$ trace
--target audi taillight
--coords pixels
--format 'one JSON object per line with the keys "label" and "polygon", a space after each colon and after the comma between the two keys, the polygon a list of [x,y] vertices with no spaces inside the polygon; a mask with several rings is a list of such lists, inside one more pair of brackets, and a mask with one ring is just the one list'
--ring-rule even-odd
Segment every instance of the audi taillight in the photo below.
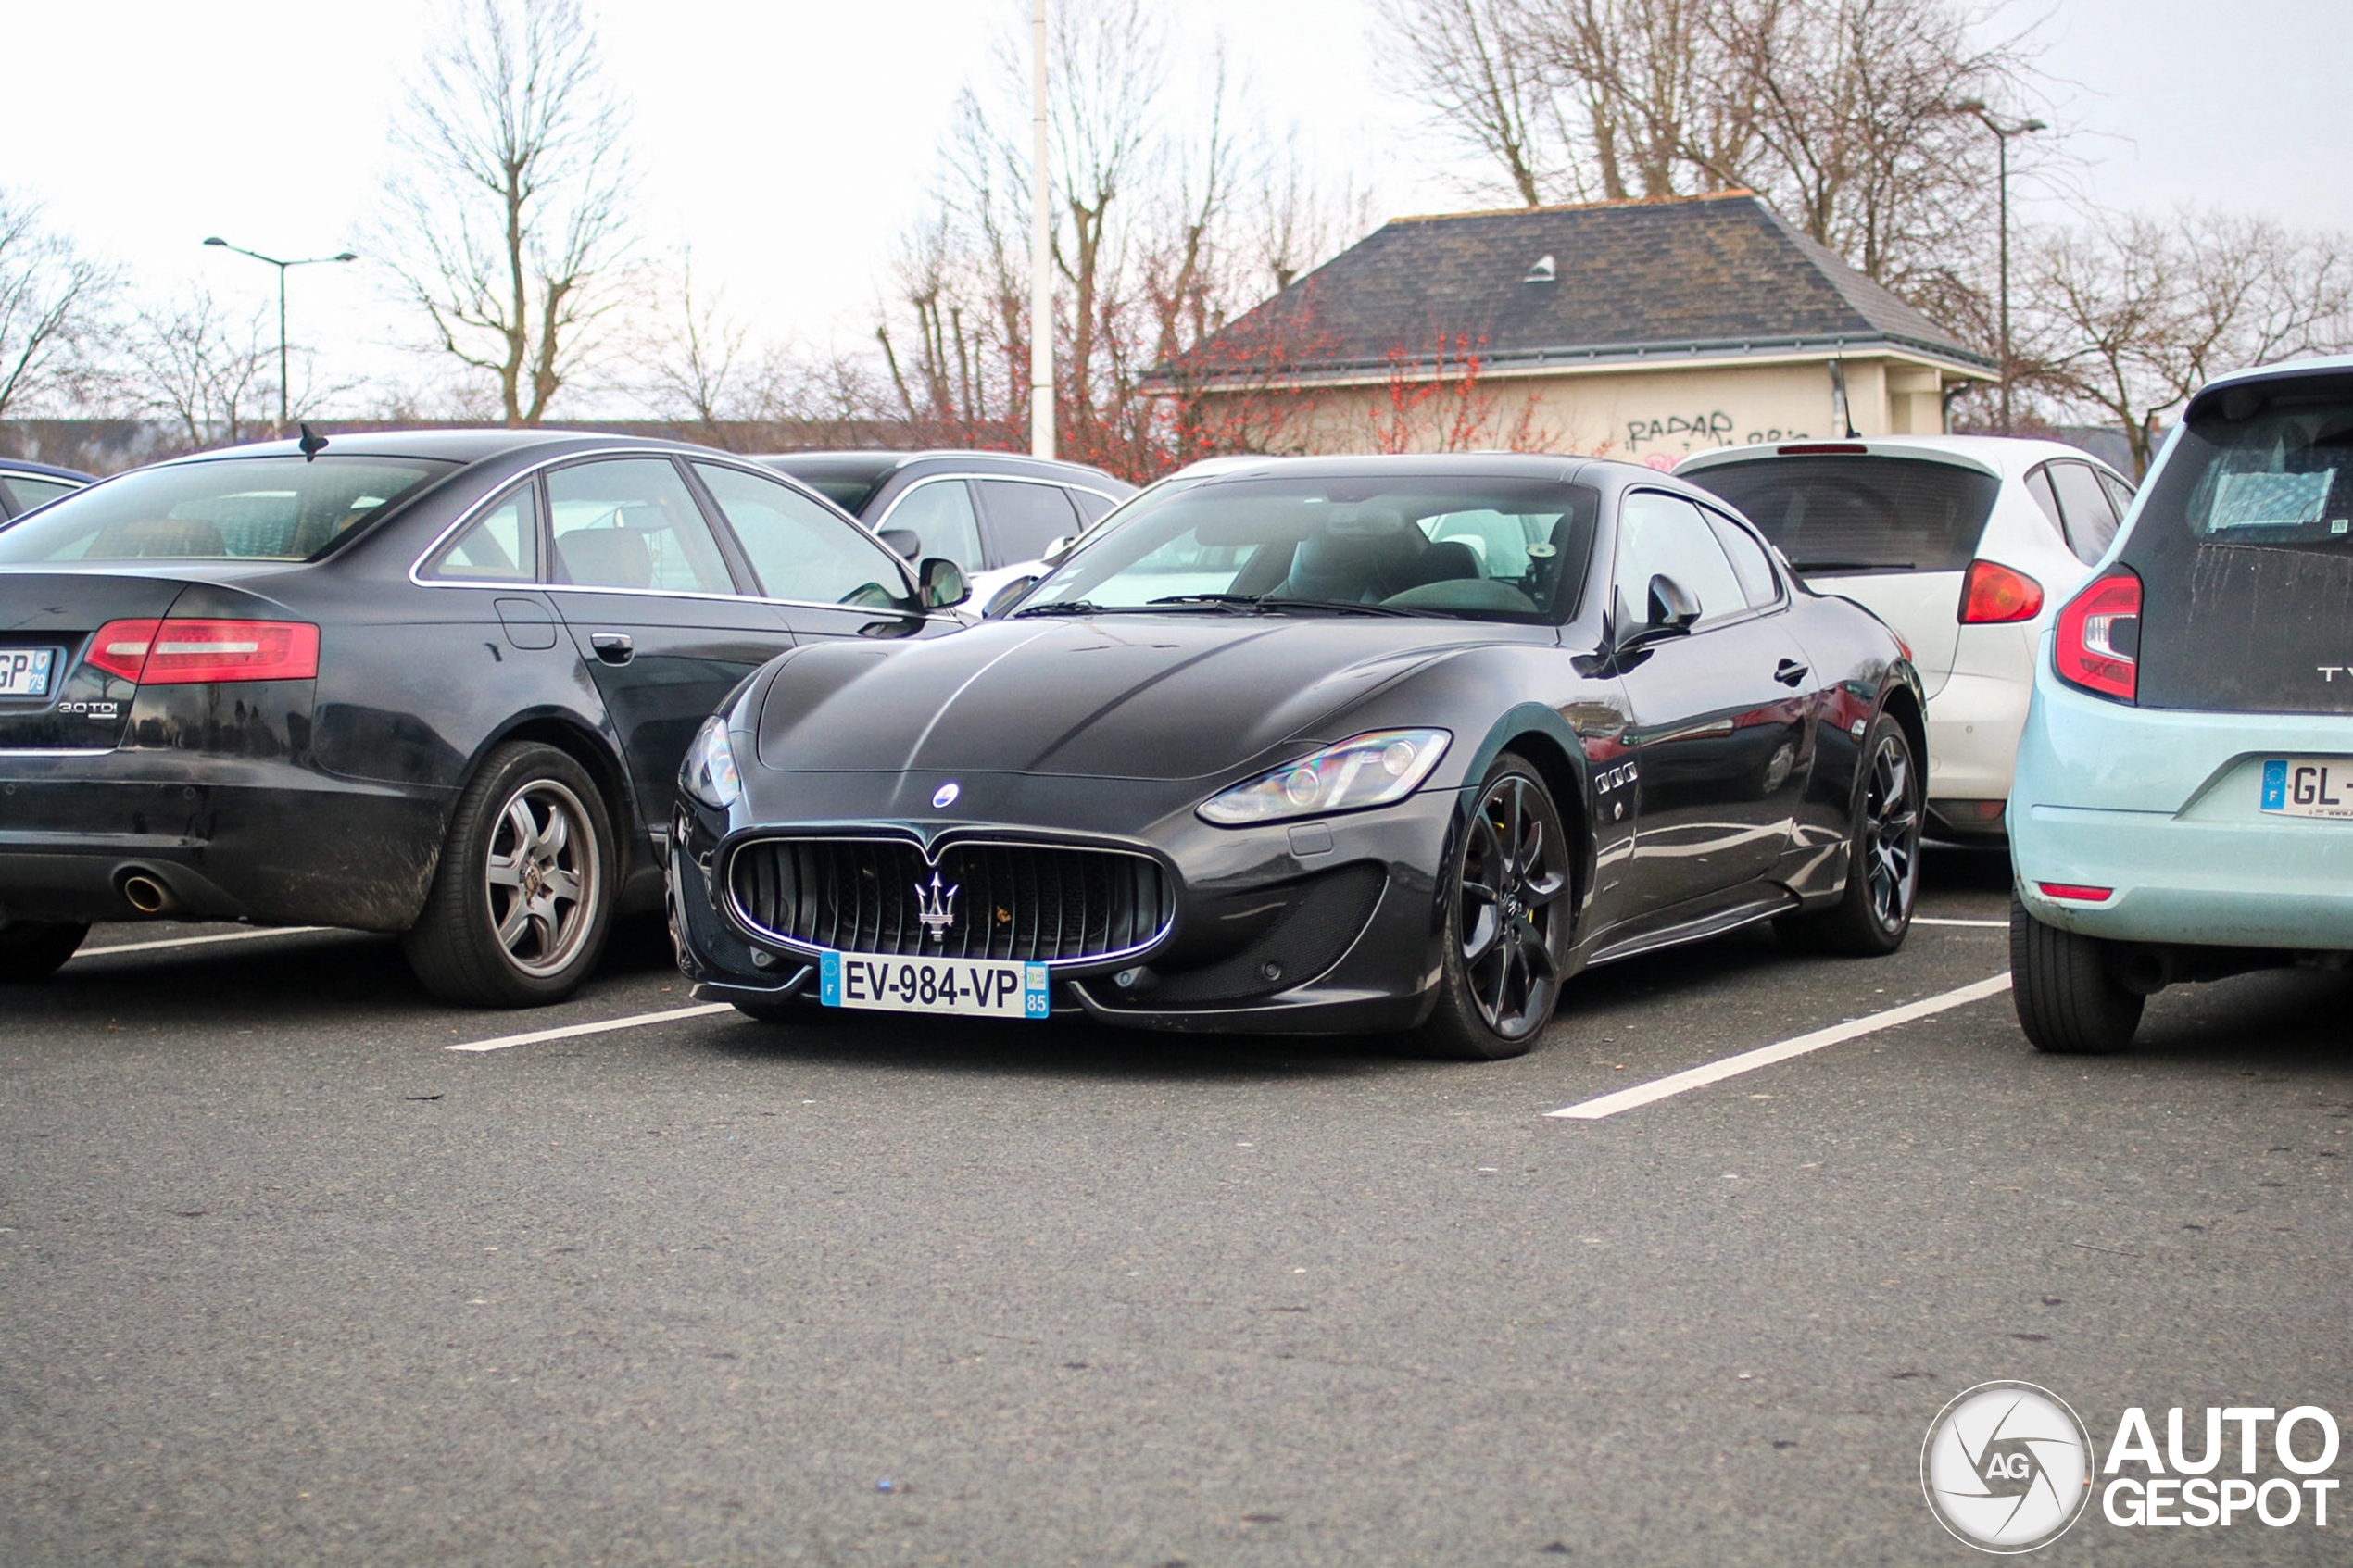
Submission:
{"label": "audi taillight", "polygon": [[2068,684],[2095,694],[2127,702],[2136,702],[2143,593],[2142,582],[2132,570],[2120,567],[2093,581],[2063,607],[2056,621],[2054,648],[2056,673]]}
{"label": "audi taillight", "polygon": [[309,679],[317,676],[320,628],[306,622],[176,619],[116,621],[101,627],[94,636],[86,662],[110,674],[142,685]]}
{"label": "audi taillight", "polygon": [[1997,624],[2032,620],[2042,609],[2045,597],[2042,587],[2033,578],[1990,560],[1979,559],[1970,563],[1965,578],[1959,615],[1961,624]]}

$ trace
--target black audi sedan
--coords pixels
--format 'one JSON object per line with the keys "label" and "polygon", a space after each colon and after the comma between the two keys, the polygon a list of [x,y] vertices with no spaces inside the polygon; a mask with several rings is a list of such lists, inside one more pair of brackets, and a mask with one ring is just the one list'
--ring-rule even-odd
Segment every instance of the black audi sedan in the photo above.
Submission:
{"label": "black audi sedan", "polygon": [[669,800],[687,742],[733,686],[781,651],[832,640],[877,646],[952,627],[963,587],[952,564],[926,561],[921,576],[829,502],[759,466],[693,446],[546,431],[347,433],[208,453],[107,479],[0,529],[0,982],[39,979],[69,958],[93,921],[149,917],[340,926],[402,934],[420,979],[444,999],[475,1005],[526,1005],[561,998],[593,968],[616,909],[659,905]]}
{"label": "black audi sedan", "polygon": [[672,839],[673,922],[697,993],[777,1020],[834,1008],[1038,1020],[1074,1011],[1111,1023],[1176,1030],[1346,1032],[1414,1029],[1440,1054],[1491,1060],[1529,1049],[1579,968],[1774,919],[1795,942],[1868,955],[1894,951],[1909,928],[1921,821],[1924,697],[1902,644],[1865,608],[1808,592],[1743,518],[1701,489],[1641,467],[1564,458],[1468,456],[1278,460],[1236,466],[1141,500],[1017,601],[955,638],[812,645],[775,659],[706,723],[687,755]]}

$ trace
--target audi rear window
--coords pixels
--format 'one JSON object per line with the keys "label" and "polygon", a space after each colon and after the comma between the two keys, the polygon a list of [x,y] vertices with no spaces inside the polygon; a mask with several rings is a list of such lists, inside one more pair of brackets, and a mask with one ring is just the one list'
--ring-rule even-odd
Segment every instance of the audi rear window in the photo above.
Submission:
{"label": "audi rear window", "polygon": [[1931,460],[1876,455],[1820,455],[1761,458],[1697,469],[1682,475],[1734,506],[1777,546],[1799,572],[1820,574],[1915,571],[1959,571],[1971,559],[1998,493],[1999,480],[1980,470]]}
{"label": "audi rear window", "polygon": [[293,456],[218,459],[140,470],[67,496],[0,530],[0,564],[120,562],[144,559],[300,561],[316,558],[358,527],[459,465],[441,460]]}

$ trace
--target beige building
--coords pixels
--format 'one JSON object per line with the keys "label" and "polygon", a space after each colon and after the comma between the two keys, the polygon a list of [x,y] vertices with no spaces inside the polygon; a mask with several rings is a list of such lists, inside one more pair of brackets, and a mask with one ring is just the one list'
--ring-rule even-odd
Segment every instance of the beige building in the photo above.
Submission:
{"label": "beige building", "polygon": [[1218,445],[1286,452],[1521,448],[1609,456],[1667,467],[1692,452],[1740,443],[1943,431],[1949,395],[1996,375],[1994,361],[1965,347],[1915,309],[1797,232],[1753,194],[1398,219],[1219,332],[1158,380],[1158,390],[1189,400]]}

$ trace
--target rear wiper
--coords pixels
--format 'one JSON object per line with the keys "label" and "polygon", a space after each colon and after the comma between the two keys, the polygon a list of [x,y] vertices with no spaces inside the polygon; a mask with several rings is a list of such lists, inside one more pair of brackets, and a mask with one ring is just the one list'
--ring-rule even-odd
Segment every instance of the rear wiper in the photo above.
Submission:
{"label": "rear wiper", "polygon": [[1790,562],[1792,570],[1802,573],[1845,571],[1906,571],[1916,570],[1916,563],[1908,561],[1873,561],[1831,559],[1795,561]]}

